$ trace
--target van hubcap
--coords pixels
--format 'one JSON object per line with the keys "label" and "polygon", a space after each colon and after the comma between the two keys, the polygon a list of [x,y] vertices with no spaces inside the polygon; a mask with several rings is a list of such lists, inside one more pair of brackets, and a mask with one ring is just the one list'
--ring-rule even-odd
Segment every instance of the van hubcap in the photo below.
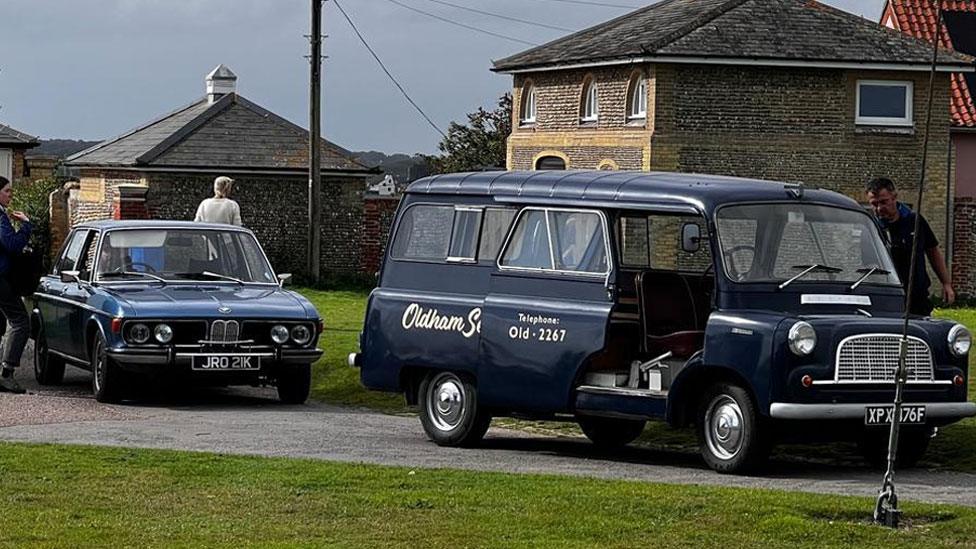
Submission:
{"label": "van hubcap", "polygon": [[432,389],[428,396],[428,403],[429,417],[433,424],[441,431],[450,431],[458,427],[463,417],[465,409],[465,394],[460,380],[452,374],[445,374],[435,379],[431,385]]}
{"label": "van hubcap", "polygon": [[712,454],[724,460],[733,459],[741,449],[744,431],[743,416],[738,403],[728,395],[720,395],[711,401],[705,420],[705,436],[708,447]]}

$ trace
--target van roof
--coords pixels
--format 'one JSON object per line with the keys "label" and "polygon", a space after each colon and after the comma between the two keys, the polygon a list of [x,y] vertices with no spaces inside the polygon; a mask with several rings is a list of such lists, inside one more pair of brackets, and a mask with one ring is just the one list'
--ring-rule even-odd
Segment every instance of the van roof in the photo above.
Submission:
{"label": "van roof", "polygon": [[565,205],[623,208],[652,209],[711,215],[717,207],[728,203],[787,201],[815,202],[850,208],[860,208],[855,200],[835,192],[813,188],[804,188],[800,200],[795,195],[796,184],[723,176],[666,172],[553,170],[549,171],[506,171],[445,174],[422,178],[407,187],[407,194],[427,194],[489,196],[502,203]]}

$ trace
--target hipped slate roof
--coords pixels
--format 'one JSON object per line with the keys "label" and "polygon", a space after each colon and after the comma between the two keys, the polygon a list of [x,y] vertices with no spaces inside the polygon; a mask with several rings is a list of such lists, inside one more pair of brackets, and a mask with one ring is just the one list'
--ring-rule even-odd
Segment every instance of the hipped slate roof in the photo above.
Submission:
{"label": "hipped slate roof", "polygon": [[19,131],[4,124],[0,124],[0,145],[16,146],[28,148],[37,147],[39,143],[36,137],[27,134]]}
{"label": "hipped slate roof", "polygon": [[[972,55],[976,53],[976,0],[946,0],[942,4],[944,22],[940,31],[940,46]],[[889,0],[882,16],[881,24],[890,24],[906,34],[932,42],[936,32],[936,12],[934,4],[931,0]],[[956,127],[976,129],[976,109],[972,94],[976,85],[976,73],[952,73],[951,108],[952,125]]]}
{"label": "hipped slate roof", "polygon": [[[923,42],[813,0],[665,0],[612,20],[495,62],[493,70],[500,72],[555,68],[583,64],[605,64],[665,58],[670,61],[710,59],[746,64],[794,62],[846,63],[872,65],[927,65],[931,63],[931,49]],[[963,67],[972,63],[972,58],[945,52],[939,56],[940,64]]]}
{"label": "hipped slate roof", "polygon": [[[205,97],[124,134],[73,155],[66,160],[66,165],[80,167],[101,167],[235,170],[240,171],[270,170],[291,171],[308,169],[308,131],[270,112],[235,93],[228,93],[211,104]],[[322,172],[377,172],[353,160],[349,151],[322,139]]]}

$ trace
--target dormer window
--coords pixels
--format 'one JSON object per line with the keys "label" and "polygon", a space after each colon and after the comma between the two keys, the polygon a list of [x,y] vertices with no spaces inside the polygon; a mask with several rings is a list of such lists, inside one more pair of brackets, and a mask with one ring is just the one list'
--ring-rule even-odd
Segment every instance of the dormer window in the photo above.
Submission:
{"label": "dormer window", "polygon": [[591,77],[584,81],[582,100],[580,112],[581,112],[580,121],[586,123],[595,123],[598,119],[598,104],[597,87],[595,82]]}
{"label": "dormer window", "polygon": [[520,124],[525,125],[530,125],[536,123],[536,87],[529,81],[523,88],[520,110]]}
{"label": "dormer window", "polygon": [[641,121],[646,119],[647,113],[647,85],[646,80],[643,75],[638,73],[632,79],[629,87],[627,121]]}

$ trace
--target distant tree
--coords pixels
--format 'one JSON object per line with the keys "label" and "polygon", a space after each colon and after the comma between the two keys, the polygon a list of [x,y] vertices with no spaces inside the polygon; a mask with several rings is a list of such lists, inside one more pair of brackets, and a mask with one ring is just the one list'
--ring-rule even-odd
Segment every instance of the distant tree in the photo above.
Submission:
{"label": "distant tree", "polygon": [[504,168],[506,164],[506,141],[511,132],[512,114],[512,95],[507,93],[499,98],[497,108],[490,111],[480,108],[476,111],[467,115],[468,121],[467,126],[452,121],[448,128],[447,135],[439,144],[439,150],[445,154],[427,157],[430,173],[445,173],[465,171],[475,171],[493,168]]}

